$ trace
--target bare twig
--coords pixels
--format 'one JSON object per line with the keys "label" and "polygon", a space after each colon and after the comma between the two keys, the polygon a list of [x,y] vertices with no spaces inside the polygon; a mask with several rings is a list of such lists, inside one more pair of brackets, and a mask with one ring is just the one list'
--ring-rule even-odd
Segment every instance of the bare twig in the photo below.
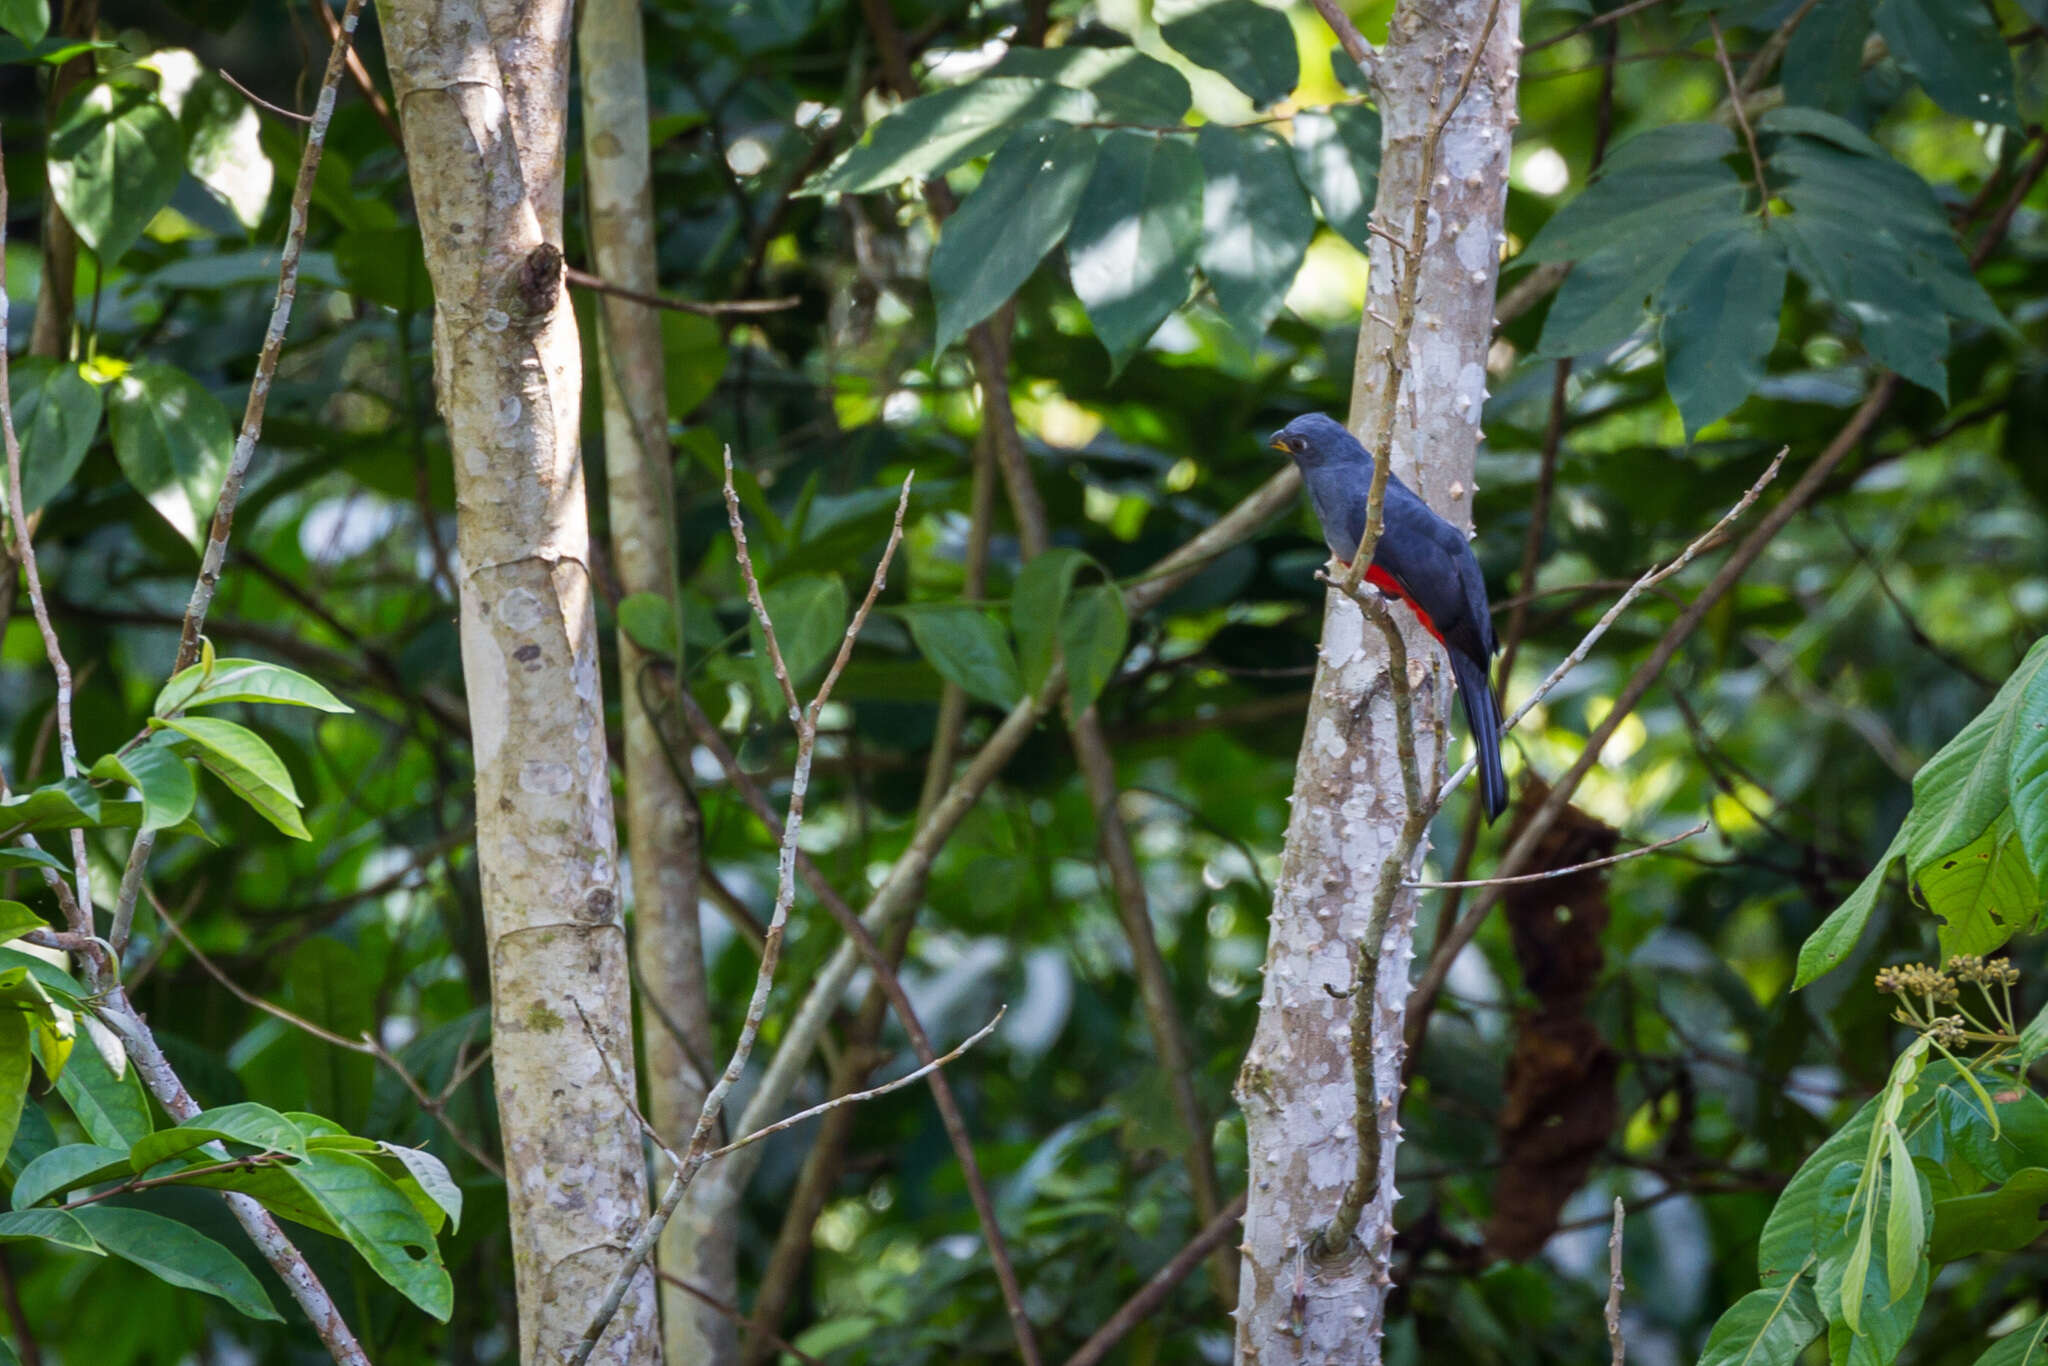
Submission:
{"label": "bare twig", "polygon": [[701,301],[682,299],[642,292],[612,282],[580,269],[564,266],[564,279],[573,286],[625,299],[649,307],[708,316],[755,315],[783,311],[797,307],[802,301],[797,295],[758,300]]}
{"label": "bare twig", "polygon": [[1611,1349],[1611,1366],[1625,1366],[1625,1349],[1621,1321],[1621,1305],[1624,1288],[1623,1265],[1623,1237],[1625,1205],[1618,1195],[1613,1202],[1612,1227],[1609,1242],[1609,1287],[1605,1313],[1605,1322]]}
{"label": "bare twig", "polygon": [[802,823],[819,716],[851,654],[853,646],[882,587],[901,539],[911,484],[907,475],[901,490],[892,529],[867,592],[848,625],[840,647],[809,706],[800,707],[747,548],[729,447],[725,453],[725,494],[736,553],[750,603],[763,632],[764,644],[797,731],[797,754],[778,859],[777,890],[754,987],[738,1041],[725,1068],[708,1092],[687,1149],[652,1215],[634,1237],[602,1303],[567,1358],[570,1366],[584,1366],[694,1177],[711,1158],[711,1142],[728,1096],[744,1071],[763,1023],[796,886],[796,842]]}
{"label": "bare twig", "polygon": [[1097,1366],[1122,1338],[1159,1308],[1171,1291],[1201,1263],[1215,1247],[1227,1241],[1244,1216],[1248,1195],[1241,1191],[1100,1327],[1070,1357],[1063,1366]]}
{"label": "bare twig", "polygon": [[1345,52],[1370,81],[1377,79],[1378,54],[1364,37],[1351,18],[1336,0],[1313,0],[1314,7],[1330,28]]}
{"label": "bare twig", "polygon": [[1767,224],[1770,218],[1770,193],[1762,156],[1746,109],[1740,83],[1734,72],[1717,17],[1711,10],[1708,16],[1716,57],[1730,93],[1730,103],[1732,114],[1746,141],[1759,194],[1761,218]]}
{"label": "bare twig", "polygon": [[[1745,513],[1777,475],[1790,450],[1783,446],[1763,473],[1710,529],[1694,540],[1673,560],[1642,575],[1616,600],[1574,648],[1503,723],[1503,733],[1510,731],[1586,658],[1595,644],[1641,594],[1684,569],[1705,549],[1718,544],[1726,528]],[[1469,777],[1477,762],[1469,759],[1445,783],[1438,797],[1443,800]]]}
{"label": "bare twig", "polygon": [[1533,53],[1562,43],[1600,26],[1614,23],[1622,19],[1665,2],[1667,0],[1631,0],[1631,2],[1596,16],[1566,31],[1528,45],[1524,53]]}
{"label": "bare twig", "polygon": [[1534,873],[1507,877],[1452,881],[1408,881],[1405,886],[1426,890],[1478,888],[1527,884],[1582,873],[1652,854],[1702,833],[1712,824],[1708,819],[1679,834],[1617,854],[1581,863]]}
{"label": "bare twig", "polygon": [[262,98],[249,89],[225,68],[215,68],[221,77],[234,89],[252,104],[282,119],[301,124],[312,124],[313,117],[282,107]]}

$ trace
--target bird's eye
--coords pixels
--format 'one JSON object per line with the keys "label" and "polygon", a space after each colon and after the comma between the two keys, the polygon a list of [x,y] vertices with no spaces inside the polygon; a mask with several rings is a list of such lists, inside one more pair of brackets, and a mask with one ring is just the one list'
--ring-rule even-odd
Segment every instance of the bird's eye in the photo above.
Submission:
{"label": "bird's eye", "polygon": [[1300,438],[1290,438],[1287,443],[1290,450],[1297,453],[1302,452],[1305,448],[1305,442]]}

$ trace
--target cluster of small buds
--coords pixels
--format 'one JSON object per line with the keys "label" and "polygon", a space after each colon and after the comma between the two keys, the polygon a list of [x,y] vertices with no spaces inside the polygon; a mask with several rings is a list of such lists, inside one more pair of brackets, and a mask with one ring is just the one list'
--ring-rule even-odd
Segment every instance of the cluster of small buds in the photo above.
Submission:
{"label": "cluster of small buds", "polygon": [[1980,955],[1957,955],[1950,958],[1946,971],[1960,982],[1977,982],[1986,986],[2012,986],[2019,981],[2020,973],[2005,956],[1988,960]]}
{"label": "cluster of small buds", "polygon": [[1937,1003],[1958,1000],[1959,988],[1954,978],[1926,964],[1915,963],[1886,967],[1876,974],[1876,986],[1880,993],[1927,998]]}
{"label": "cluster of small buds", "polygon": [[1937,1046],[1951,1050],[1960,1049],[1966,1041],[1966,1022],[1961,1015],[1934,1018],[1926,1032]]}

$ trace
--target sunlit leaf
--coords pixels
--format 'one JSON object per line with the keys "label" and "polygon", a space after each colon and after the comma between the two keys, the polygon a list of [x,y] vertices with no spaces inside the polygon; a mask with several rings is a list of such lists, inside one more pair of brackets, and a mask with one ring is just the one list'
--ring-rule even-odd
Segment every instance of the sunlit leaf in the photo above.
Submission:
{"label": "sunlit leaf", "polygon": [[182,368],[157,362],[141,362],[129,368],[109,389],[107,402],[114,455],[131,484],[174,529],[197,549],[204,545],[208,523],[224,482],[232,454],[233,430],[226,408]]}
{"label": "sunlit leaf", "polygon": [[1005,303],[1030,276],[1042,258],[1066,235],[1094,167],[1098,145],[1094,135],[1057,124],[1037,123],[1015,133],[993,157],[982,180],[943,227],[931,260],[930,283],[937,302],[936,346],[942,349]]}
{"label": "sunlit leaf", "polygon": [[49,134],[48,176],[51,193],[81,238],[108,266],[119,260],[170,197],[184,171],[184,140],[175,118],[149,90],[134,84],[96,83],[78,90],[65,101]]}

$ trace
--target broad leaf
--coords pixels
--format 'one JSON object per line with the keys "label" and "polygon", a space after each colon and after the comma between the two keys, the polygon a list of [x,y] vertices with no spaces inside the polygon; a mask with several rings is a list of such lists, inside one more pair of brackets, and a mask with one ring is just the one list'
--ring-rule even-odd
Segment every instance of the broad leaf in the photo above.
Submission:
{"label": "broad leaf", "polygon": [[53,1196],[61,1195],[71,1190],[131,1176],[127,1150],[93,1144],[69,1144],[45,1152],[26,1165],[16,1180],[11,1197],[11,1207],[21,1211]]}
{"label": "broad leaf", "polygon": [[[785,580],[764,591],[763,600],[773,623],[784,662],[801,705],[810,699],[806,689],[838,651],[849,619],[849,601],[843,582],[835,575],[809,575]],[[781,716],[787,708],[758,622],[749,616],[749,636],[753,645],[757,688],[764,705],[772,715]]]}
{"label": "broad leaf", "polygon": [[[13,412],[23,467],[23,496],[27,512],[33,513],[53,500],[73,478],[97,434],[103,407],[101,387],[86,378],[79,365],[26,356],[10,372]],[[6,487],[5,462],[0,460],[0,490]]]}
{"label": "broad leaf", "polygon": [[227,1248],[180,1222],[146,1210],[105,1205],[85,1205],[73,1214],[105,1251],[142,1267],[168,1283],[219,1297],[250,1318],[282,1321],[255,1275]]}
{"label": "broad leaf", "polygon": [[1550,218],[1520,255],[1531,262],[1580,260],[1605,249],[1653,238],[1691,242],[1741,221],[1746,185],[1730,163],[1738,148],[1734,132],[1714,124],[1679,124],[1655,128],[1628,139],[1612,151],[1595,180]]}
{"label": "broad leaf", "polygon": [[2013,94],[2014,72],[2008,47],[1989,6],[1976,0],[1876,0],[1876,23],[1892,55],[1919,79],[1930,97],[1944,109],[1971,121],[2021,126]]}
{"label": "broad leaf", "polygon": [[1942,920],[1938,937],[1943,955],[1987,953],[2001,946],[2014,934],[2031,926],[2041,906],[2041,894],[2019,844],[2009,810],[1978,838],[1920,868],[1916,882],[1929,909]]}
{"label": "broad leaf", "polygon": [[1331,227],[1363,252],[1370,249],[1370,219],[1375,200],[1381,152],[1381,122],[1377,111],[1362,105],[1339,105],[1321,110],[1307,110],[1295,116],[1293,149],[1302,180],[1311,190]]}
{"label": "broad leaf", "polygon": [[671,421],[688,417],[715,392],[732,356],[723,333],[715,319],[673,310],[662,313],[661,324],[664,384]]}
{"label": "broad leaf", "polygon": [[42,41],[49,28],[50,21],[49,0],[0,0],[0,27],[23,43],[32,45]]}
{"label": "broad leaf", "polygon": [[662,595],[653,593],[637,593],[621,599],[616,612],[619,627],[632,642],[642,650],[659,657],[673,659],[678,652],[676,604]]}
{"label": "broad leaf", "polygon": [[1863,50],[1872,25],[1871,0],[1819,0],[1794,31],[1782,64],[1788,104],[1845,113],[1854,107],[1862,75]]}
{"label": "broad leaf", "polygon": [[53,1209],[37,1209],[0,1214],[0,1243],[15,1242],[44,1241],[71,1250],[100,1255],[104,1252],[72,1212]]}
{"label": "broad leaf", "polygon": [[1093,169],[1098,145],[1094,135],[1057,124],[1037,123],[1015,133],[993,157],[982,180],[945,225],[931,259],[930,282],[937,304],[937,348],[942,349],[1005,303],[1030,276],[1040,261],[1066,234]]}
{"label": "broad leaf", "polygon": [[191,751],[208,770],[285,834],[302,839],[311,838],[299,814],[300,801],[289,773],[272,748],[251,730],[236,723],[215,718],[186,716],[165,720],[164,726],[189,740]]}
{"label": "broad leaf", "polygon": [[112,386],[107,401],[114,454],[129,482],[174,529],[197,549],[201,548],[232,457],[233,431],[228,412],[220,401],[181,368],[156,362],[141,362],[129,368]]}
{"label": "broad leaf", "polygon": [[1315,233],[1315,217],[1287,144],[1265,129],[1228,129],[1212,124],[1204,126],[1195,140],[1203,171],[1203,238],[1198,260],[1225,318],[1243,339],[1258,339],[1278,313]]}
{"label": "broad leaf", "polygon": [[1834,968],[1855,948],[1883,890],[1894,865],[1904,853],[1908,830],[1903,825],[1886,850],[1855,890],[1806,939],[1799,951],[1794,988],[1802,987]]}
{"label": "broad leaf", "polygon": [[2018,1050],[2022,1070],[2031,1068],[2032,1064],[2048,1054],[2048,1006],[2044,1006],[2022,1030],[2019,1037]]}
{"label": "broad leaf", "polygon": [[416,314],[431,311],[434,299],[419,232],[411,226],[353,229],[334,242],[333,255],[335,269],[350,292],[400,313]]}
{"label": "broad leaf", "polygon": [[151,831],[174,827],[191,816],[196,804],[197,786],[187,762],[155,737],[125,754],[107,754],[94,764],[89,775],[96,780],[123,782],[140,792],[143,810],[141,829]]}
{"label": "broad leaf", "polygon": [[1292,92],[1300,79],[1298,54],[1292,27],[1283,13],[1252,0],[1159,0],[1153,12],[1165,42],[1197,65],[1220,73],[1261,108],[1277,103]]}
{"label": "broad leaf", "polygon": [[1011,625],[1018,644],[1018,662],[1026,689],[1036,693],[1050,674],[1075,577],[1094,562],[1082,551],[1055,546],[1027,563],[1016,579],[1011,602]]}
{"label": "broad leaf", "polygon": [[1012,47],[984,74],[984,78],[1022,77],[1048,81],[1092,94],[1103,118],[1122,121],[1177,125],[1191,106],[1192,94],[1186,78],[1172,67],[1131,47],[1100,47],[1069,45],[1057,48]]}
{"label": "broad leaf", "polygon": [[1072,284],[1117,371],[1189,294],[1202,235],[1202,169],[1195,150],[1183,141],[1116,130],[1103,139],[1093,173],[1078,204],[1066,247]]}
{"label": "broad leaf", "polygon": [[1933,1235],[1928,1251],[1928,1259],[1938,1264],[1986,1251],[2018,1251],[2048,1231],[2048,1221],[2041,1218],[2043,1208],[2048,1206],[2048,1168],[2030,1167],[2015,1172],[1997,1189],[1936,1202],[1933,1212]]}
{"label": "broad leaf", "polygon": [[32,931],[49,928],[48,923],[22,903],[10,900],[0,900],[0,942],[10,941]]}
{"label": "broad leaf", "polygon": [[283,1168],[279,1174],[303,1192],[381,1278],[434,1318],[446,1322],[452,1307],[452,1284],[426,1220],[396,1184],[369,1160],[348,1152],[318,1151],[305,1162]]}
{"label": "broad leaf", "polygon": [[61,860],[39,848],[8,847],[0,849],[0,872],[30,868],[47,868],[62,871],[68,866]]}
{"label": "broad leaf", "polygon": [[437,1231],[443,1217],[452,1231],[459,1227],[463,1206],[462,1193],[439,1158],[423,1149],[385,1142],[376,1144],[376,1149],[385,1157],[396,1161],[406,1172],[408,1180],[399,1183],[417,1207],[421,1202],[414,1189],[431,1204],[432,1208],[420,1210]]}
{"label": "broad leaf", "polygon": [[1973,1366],[2048,1366],[2048,1316],[2043,1316],[2002,1338],[1977,1359]]}
{"label": "broad leaf", "polygon": [[134,1145],[129,1154],[130,1167],[139,1174],[159,1163],[213,1141],[231,1141],[262,1150],[303,1156],[306,1151],[306,1136],[300,1128],[275,1110],[252,1101],[206,1110],[172,1128],[157,1131]]}
{"label": "broad leaf", "polygon": [[130,1148],[153,1130],[148,1103],[134,1068],[128,1068],[118,1077],[98,1048],[77,1048],[57,1081],[58,1089],[94,1145],[117,1150],[125,1157]]}
{"label": "broad leaf", "polygon": [[50,132],[48,147],[48,181],[53,197],[79,235],[108,268],[115,264],[169,199],[185,170],[184,141],[176,120],[152,92],[137,85],[101,83],[81,89],[65,101]]}
{"label": "broad leaf", "polygon": [[1719,1318],[1710,1334],[1698,1366],[1791,1366],[1826,1326],[1808,1282],[1801,1277],[1776,1288],[1759,1289],[1744,1296]]}
{"label": "broad leaf", "polygon": [[1743,222],[1700,239],[1673,268],[1662,290],[1662,337],[1665,353],[1667,384],[1690,436],[1739,405],[1763,378],[1765,362],[1777,338],[1787,269],[1782,246],[1763,223]]}
{"label": "broad leaf", "polygon": [[159,692],[152,713],[161,718],[196,707],[237,703],[269,703],[305,707],[336,714],[349,714],[354,710],[334,696],[325,686],[304,674],[282,666],[249,659],[223,658],[190,666],[172,677]]}
{"label": "broad leaf", "polygon": [[1008,709],[1021,697],[1023,687],[1018,665],[1003,629],[982,610],[962,603],[917,607],[903,613],[917,647],[940,676],[976,698]]}
{"label": "broad leaf", "polygon": [[1065,660],[1068,685],[1067,704],[1070,717],[1077,719],[1094,702],[1115,672],[1127,645],[1128,619],[1120,591],[1112,583],[1084,588],[1074,593],[1061,619],[1061,645]]}
{"label": "broad leaf", "polygon": [[1039,119],[1087,121],[1100,117],[1100,108],[1089,94],[1048,80],[1017,77],[987,77],[911,100],[870,127],[855,146],[801,188],[801,195],[869,191],[888,187],[908,179],[934,176],[997,147],[1018,127]]}

